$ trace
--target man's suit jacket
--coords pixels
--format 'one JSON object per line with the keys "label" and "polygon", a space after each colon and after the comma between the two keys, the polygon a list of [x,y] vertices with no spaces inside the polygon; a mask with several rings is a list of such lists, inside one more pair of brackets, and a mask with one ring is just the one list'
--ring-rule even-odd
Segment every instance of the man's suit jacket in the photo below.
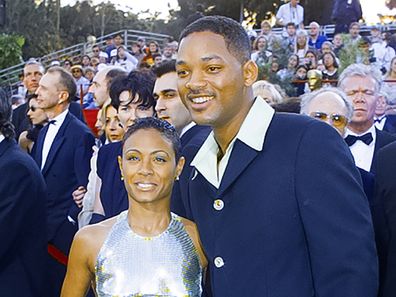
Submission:
{"label": "man's suit jacket", "polygon": [[375,145],[373,158],[370,170],[374,175],[375,173],[376,168],[375,166],[377,155],[378,152],[381,148],[394,141],[396,141],[396,136],[384,131],[378,130],[376,127],[376,140]]}
{"label": "man's suit jacket", "polygon": [[396,115],[387,115],[386,118],[385,125],[384,123],[383,131],[385,131],[392,134],[396,133]]}
{"label": "man's suit jacket", "polygon": [[44,292],[47,253],[46,248],[45,204],[46,190],[44,180],[35,162],[25,153],[21,151],[14,140],[3,140],[0,144],[0,234],[1,241],[0,248],[0,296],[20,296],[39,297],[46,296]]}
{"label": "man's suit jacket", "polygon": [[205,141],[211,130],[212,129],[208,126],[195,125],[183,134],[180,139],[181,143],[181,154],[185,159],[185,164],[182,172],[180,176],[178,181],[175,181],[172,192],[171,203],[171,210],[180,216],[185,217],[186,213],[184,206],[181,199],[181,191],[186,191],[186,187],[184,187],[193,168],[190,164],[196,154],[203,143]]}
{"label": "man's suit jacket", "polygon": [[396,167],[396,141],[379,150],[375,166],[376,166],[376,182],[375,193],[376,199],[382,201],[385,212],[385,217],[389,239],[386,249],[386,256],[383,263],[380,262],[380,271],[383,272],[383,277],[380,281],[380,297],[391,297],[395,296],[396,288],[396,181],[395,177]]}
{"label": "man's suit jacket", "polygon": [[[47,213],[48,241],[66,254],[68,254],[71,242],[77,227],[72,225],[68,219],[68,215],[77,222],[77,215],[79,210],[72,198],[72,192],[80,186],[86,187],[88,180],[88,176],[90,169],[90,160],[94,143],[94,138],[87,126],[80,121],[75,116],[68,112],[52,144],[42,171],[44,177],[47,185]],[[41,169],[42,157],[42,152],[45,135],[48,129],[48,125],[40,131],[37,142],[33,148],[32,155]]]}
{"label": "man's suit jacket", "polygon": [[99,149],[97,163],[97,173],[102,183],[100,191],[100,195],[101,201],[105,215],[103,216],[93,214],[92,218],[90,222],[92,224],[114,216],[127,209],[128,209],[128,195],[125,187],[124,182],[121,178],[121,174],[118,162],[118,156],[122,156],[122,142],[115,142],[103,146]]}
{"label": "man's suit jacket", "polygon": [[[187,213],[197,224],[204,250],[208,258],[212,290],[215,296],[275,296],[279,297],[302,296],[315,296],[328,297],[343,296],[356,297],[360,296],[375,297],[377,292],[377,261],[372,222],[368,203],[363,191],[360,178],[349,150],[335,130],[326,124],[300,115],[275,114],[267,132],[262,151],[256,151],[237,139],[235,143],[219,189],[211,185],[195,168],[188,181],[188,194],[184,201]],[[223,207],[218,207],[217,198],[223,201]]]}

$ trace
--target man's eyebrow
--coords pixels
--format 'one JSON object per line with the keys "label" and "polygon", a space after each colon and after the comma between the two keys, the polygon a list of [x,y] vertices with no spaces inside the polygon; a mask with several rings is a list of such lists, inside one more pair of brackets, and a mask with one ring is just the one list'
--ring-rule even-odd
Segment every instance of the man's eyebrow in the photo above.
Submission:
{"label": "man's eyebrow", "polygon": [[[209,56],[205,56],[201,58],[202,61],[207,62],[213,60],[223,60],[220,56],[216,55],[211,55]],[[176,62],[176,65],[181,65],[188,64],[185,61],[181,60],[180,60]]]}
{"label": "man's eyebrow", "polygon": [[186,62],[182,60],[180,60],[176,62],[176,65],[182,65],[186,64]]}
{"label": "man's eyebrow", "polygon": [[211,56],[202,57],[201,60],[205,62],[206,62],[217,59],[218,60],[223,60],[220,56],[216,55],[209,55]]}

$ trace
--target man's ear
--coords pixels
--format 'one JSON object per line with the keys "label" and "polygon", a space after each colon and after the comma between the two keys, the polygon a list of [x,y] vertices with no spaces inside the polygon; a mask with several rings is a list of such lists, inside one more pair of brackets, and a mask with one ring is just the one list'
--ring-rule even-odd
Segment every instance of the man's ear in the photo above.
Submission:
{"label": "man's ear", "polygon": [[58,104],[60,104],[64,102],[68,101],[69,97],[69,93],[66,91],[61,91],[59,94],[59,99]]}
{"label": "man's ear", "polygon": [[250,60],[243,65],[244,84],[246,87],[250,86],[257,80],[258,74],[258,67],[254,61]]}
{"label": "man's ear", "polygon": [[121,156],[117,156],[118,163],[121,175],[121,180],[124,180],[124,178],[122,166],[122,158]]}
{"label": "man's ear", "polygon": [[178,179],[183,169],[185,163],[185,159],[184,157],[180,157],[178,161],[176,169],[176,173],[175,180],[179,180]]}

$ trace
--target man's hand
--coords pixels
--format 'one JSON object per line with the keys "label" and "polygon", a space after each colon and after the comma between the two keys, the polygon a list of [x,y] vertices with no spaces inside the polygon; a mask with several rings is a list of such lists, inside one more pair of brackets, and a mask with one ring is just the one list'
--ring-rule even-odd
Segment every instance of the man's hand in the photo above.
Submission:
{"label": "man's hand", "polygon": [[72,194],[74,202],[76,203],[79,208],[81,208],[83,205],[83,199],[87,191],[83,186],[79,186]]}

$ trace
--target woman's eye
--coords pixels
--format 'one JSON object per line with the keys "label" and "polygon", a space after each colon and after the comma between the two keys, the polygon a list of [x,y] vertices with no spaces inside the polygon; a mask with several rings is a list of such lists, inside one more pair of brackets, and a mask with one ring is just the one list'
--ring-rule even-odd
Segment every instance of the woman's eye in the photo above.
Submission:
{"label": "woman's eye", "polygon": [[129,155],[131,156],[127,156],[127,160],[130,161],[138,161],[139,159],[139,157],[134,155]]}

